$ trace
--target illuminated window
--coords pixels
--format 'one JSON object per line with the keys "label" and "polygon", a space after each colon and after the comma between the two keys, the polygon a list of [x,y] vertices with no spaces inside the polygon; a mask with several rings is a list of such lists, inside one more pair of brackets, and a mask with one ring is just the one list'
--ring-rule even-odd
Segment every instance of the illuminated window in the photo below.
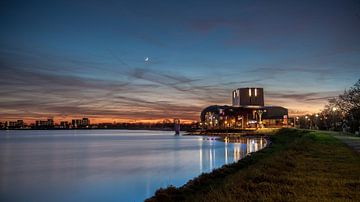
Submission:
{"label": "illuminated window", "polygon": [[251,97],[252,96],[251,89],[250,87],[249,89],[249,96]]}
{"label": "illuminated window", "polygon": [[233,94],[235,95],[233,95],[235,99],[236,95],[236,93],[235,90]]}
{"label": "illuminated window", "polygon": [[255,87],[255,96],[257,96],[257,89]]}

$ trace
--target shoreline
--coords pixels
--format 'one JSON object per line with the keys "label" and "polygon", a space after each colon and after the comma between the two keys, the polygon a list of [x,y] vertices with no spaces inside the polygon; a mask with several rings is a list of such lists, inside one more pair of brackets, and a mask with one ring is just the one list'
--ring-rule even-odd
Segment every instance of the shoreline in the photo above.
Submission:
{"label": "shoreline", "polygon": [[259,129],[261,128],[257,129],[221,129],[203,130],[187,131],[186,135],[203,136],[201,135],[208,136],[235,136],[254,135],[262,135],[260,136],[270,135],[275,133],[282,128],[265,128]]}
{"label": "shoreline", "polygon": [[275,135],[269,135],[271,142],[265,148],[248,156],[234,163],[223,166],[208,173],[204,173],[195,178],[190,180],[181,187],[170,186],[166,188],[161,188],[156,191],[153,196],[145,200],[146,202],[161,201],[249,201],[257,200],[288,201],[299,200],[322,201],[338,199],[339,200],[360,200],[360,194],[358,191],[360,187],[360,155],[332,136],[318,131],[309,131],[293,129],[282,129],[277,131]]}
{"label": "shoreline", "polygon": [[185,133],[184,136],[194,136],[215,137],[217,140],[225,142],[234,143],[238,143],[243,141],[240,141],[244,138],[264,138],[266,142],[266,147],[271,143],[270,136],[275,134],[275,133],[281,129],[278,128],[265,128],[267,129],[251,130],[238,130],[241,132],[235,132],[231,133],[223,131],[215,130],[217,131],[208,131]]}

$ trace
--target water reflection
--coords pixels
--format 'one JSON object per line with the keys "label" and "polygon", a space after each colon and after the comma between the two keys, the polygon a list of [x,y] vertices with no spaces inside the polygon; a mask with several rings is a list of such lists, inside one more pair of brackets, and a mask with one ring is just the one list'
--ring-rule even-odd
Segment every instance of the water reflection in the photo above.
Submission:
{"label": "water reflection", "polygon": [[150,131],[82,130],[80,131],[12,131],[8,132],[0,131],[0,201],[141,201],[148,197],[152,196],[157,189],[171,185],[180,186],[203,172],[208,172],[223,165],[237,161],[248,154],[264,147],[266,143],[264,139],[242,139],[234,143],[217,141],[213,138],[208,138],[189,136],[175,136],[171,133],[162,131]]}
{"label": "water reflection", "polygon": [[200,170],[199,168],[200,173],[207,171],[212,170],[217,167],[218,163],[217,160],[218,158],[221,164],[227,164],[238,161],[251,153],[255,152],[262,149],[266,146],[266,140],[263,138],[238,138],[234,144],[228,141],[224,141],[223,150],[219,150],[216,143],[218,141],[212,138],[199,138],[199,160],[200,158],[199,164]]}

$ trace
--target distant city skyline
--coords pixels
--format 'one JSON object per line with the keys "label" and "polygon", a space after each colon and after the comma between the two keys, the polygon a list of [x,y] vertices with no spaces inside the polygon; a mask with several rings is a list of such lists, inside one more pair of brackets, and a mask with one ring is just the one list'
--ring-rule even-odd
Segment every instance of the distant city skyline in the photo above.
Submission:
{"label": "distant city skyline", "polygon": [[197,121],[203,108],[211,104],[231,105],[231,94],[233,89],[244,87],[255,87],[264,88],[266,105],[279,105],[288,108],[290,116],[319,112],[330,98],[337,96],[356,82],[360,74],[360,2],[355,0],[275,1],[182,1],[100,1],[96,0],[80,1],[30,1],[5,0],[0,3],[0,121],[23,119],[27,122],[50,118],[59,121],[87,117],[94,123],[109,122],[154,122],[166,119],[179,118],[184,121]]}

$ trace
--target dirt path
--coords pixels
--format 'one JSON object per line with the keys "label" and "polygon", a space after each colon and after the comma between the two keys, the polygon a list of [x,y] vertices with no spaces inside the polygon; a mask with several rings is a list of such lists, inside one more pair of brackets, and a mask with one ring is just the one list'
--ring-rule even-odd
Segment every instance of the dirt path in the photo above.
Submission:
{"label": "dirt path", "polygon": [[352,148],[359,153],[360,153],[360,137],[349,136],[341,135],[335,135],[333,136],[339,139],[348,145]]}

